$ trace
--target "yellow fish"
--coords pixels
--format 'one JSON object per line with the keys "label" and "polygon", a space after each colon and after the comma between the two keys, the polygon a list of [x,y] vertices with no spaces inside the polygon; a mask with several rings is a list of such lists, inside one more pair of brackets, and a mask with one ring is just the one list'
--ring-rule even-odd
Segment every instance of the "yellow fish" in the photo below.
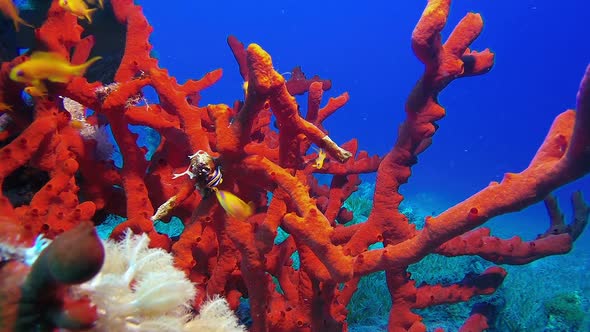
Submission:
{"label": "yellow fish", "polygon": [[47,91],[42,89],[41,87],[28,86],[23,90],[32,97],[42,97],[46,95],[47,95]]}
{"label": "yellow fish", "polygon": [[1,102],[0,103],[0,114],[4,113],[5,112],[12,111],[12,107],[9,105],[5,103]]}
{"label": "yellow fish", "polygon": [[19,24],[20,24],[33,28],[35,27],[25,21],[19,16],[19,12],[18,7],[14,4],[12,0],[0,0],[0,11],[8,18],[12,20],[16,31],[19,31]]}
{"label": "yellow fish", "polygon": [[320,148],[321,149],[317,150],[318,154],[317,158],[315,160],[313,165],[312,166],[317,169],[321,169],[327,156],[327,155],[324,149]]}
{"label": "yellow fish", "polygon": [[66,83],[74,76],[82,76],[90,65],[102,58],[100,57],[94,57],[85,63],[78,65],[72,65],[63,57],[56,53],[38,51],[31,54],[29,59],[14,67],[10,72],[9,77],[16,82],[29,84],[40,92],[44,92],[47,90],[41,81],[48,80],[52,82]]}
{"label": "yellow fish", "polygon": [[83,18],[87,19],[92,24],[92,19],[91,15],[98,9],[96,8],[89,9],[86,3],[82,0],[59,0],[59,6],[68,11],[79,18]]}
{"label": "yellow fish", "polygon": [[71,120],[70,123],[71,126],[76,129],[80,130],[84,128],[85,128],[85,121],[81,120]]}
{"label": "yellow fish", "polygon": [[249,217],[254,213],[254,206],[252,202],[248,204],[235,195],[229,192],[223,190],[215,189],[214,190],[217,198],[220,204],[225,211],[231,216],[239,220],[245,220]]}
{"label": "yellow fish", "polygon": [[246,81],[244,81],[243,86],[244,94],[244,98],[247,99],[248,95],[248,87],[249,83],[246,79]]}

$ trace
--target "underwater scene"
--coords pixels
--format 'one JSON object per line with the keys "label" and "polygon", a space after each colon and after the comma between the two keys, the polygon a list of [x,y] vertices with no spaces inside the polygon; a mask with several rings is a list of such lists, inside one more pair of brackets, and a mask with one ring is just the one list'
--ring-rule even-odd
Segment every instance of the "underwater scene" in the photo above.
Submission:
{"label": "underwater scene", "polygon": [[23,0],[0,0],[0,331],[222,332],[341,331],[590,332],[590,231],[586,230],[590,212],[590,45],[587,31],[590,2],[545,0],[293,1]]}

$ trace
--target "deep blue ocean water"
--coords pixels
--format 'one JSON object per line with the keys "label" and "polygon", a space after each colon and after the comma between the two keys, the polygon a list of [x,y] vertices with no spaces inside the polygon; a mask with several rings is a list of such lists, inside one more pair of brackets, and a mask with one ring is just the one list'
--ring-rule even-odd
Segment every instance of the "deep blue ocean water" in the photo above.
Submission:
{"label": "deep blue ocean water", "polygon": [[[325,123],[333,139],[340,144],[354,137],[359,139],[360,147],[372,154],[384,155],[396,140],[398,126],[403,120],[405,99],[423,70],[422,64],[412,55],[410,37],[427,1],[263,1],[251,2],[239,1],[205,2],[183,1],[168,2],[145,0],[140,2],[154,30],[152,41],[162,66],[167,68],[181,81],[198,77],[215,68],[224,68],[222,81],[203,93],[202,103],[230,103],[242,97],[242,79],[225,39],[233,34],[245,44],[258,43],[272,55],[275,68],[282,73],[300,65],[308,77],[316,74],[332,80],[332,88],[324,97],[334,97],[346,91],[350,94],[350,102]],[[456,23],[469,11],[481,13],[485,24],[483,32],[472,46],[475,50],[491,49],[496,55],[495,65],[487,75],[456,80],[442,92],[438,99],[447,111],[447,116],[441,121],[432,146],[421,155],[408,184],[403,187],[403,192],[410,203],[437,214],[483,188],[491,181],[500,181],[506,172],[519,172],[527,166],[544,138],[555,116],[569,108],[575,108],[577,89],[586,66],[590,63],[590,38],[588,34],[590,3],[582,1],[514,0],[483,1],[454,1],[444,36],[448,35]],[[551,286],[570,291],[581,291],[586,301],[590,295],[590,285],[586,283],[567,286],[569,280],[541,277],[548,266],[559,271],[559,275],[580,279],[588,270],[589,235],[587,231],[576,243],[571,255],[585,259],[563,261],[558,257],[549,258],[539,270],[509,270],[518,273],[539,273],[528,293]],[[504,237],[520,236],[529,240],[546,230],[549,221],[542,202],[520,212],[496,218],[488,223],[495,234]],[[582,190],[590,198],[590,178],[586,177],[560,189],[556,193],[566,214],[570,213],[569,195],[575,190]],[[363,178],[370,182],[375,176],[369,175]]]}

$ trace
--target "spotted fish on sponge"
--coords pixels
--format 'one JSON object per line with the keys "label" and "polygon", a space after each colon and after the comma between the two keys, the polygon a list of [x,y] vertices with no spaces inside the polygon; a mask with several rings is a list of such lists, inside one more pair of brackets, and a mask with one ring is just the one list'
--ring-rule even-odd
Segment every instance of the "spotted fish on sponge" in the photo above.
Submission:
{"label": "spotted fish on sponge", "polygon": [[215,193],[218,200],[223,209],[232,217],[242,221],[247,219],[249,217],[254,213],[254,207],[253,202],[247,203],[235,195],[229,192],[215,188]]}

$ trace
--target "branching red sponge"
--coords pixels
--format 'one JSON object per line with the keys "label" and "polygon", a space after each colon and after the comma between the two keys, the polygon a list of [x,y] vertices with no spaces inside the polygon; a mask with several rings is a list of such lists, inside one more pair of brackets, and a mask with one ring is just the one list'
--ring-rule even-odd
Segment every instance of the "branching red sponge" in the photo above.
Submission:
{"label": "branching red sponge", "polygon": [[[407,268],[432,253],[448,256],[475,255],[497,264],[526,264],[546,256],[568,253],[587,225],[589,209],[580,192],[573,195],[574,220],[566,224],[551,192],[590,173],[590,66],[584,74],[578,92],[576,109],[558,114],[530,165],[519,173],[510,173],[435,217],[428,217],[419,231],[400,209],[402,184],[407,183],[420,154],[428,148],[446,111],[437,97],[454,79],[486,74],[494,64],[494,54],[488,49],[478,52],[469,48],[484,28],[481,16],[471,12],[461,19],[445,41],[441,34],[449,15],[451,0],[429,0],[412,34],[412,50],[424,66],[424,72],[412,90],[405,105],[406,118],[399,128],[395,144],[385,156],[369,156],[352,136],[348,142],[336,142],[324,121],[348,103],[348,93],[324,100],[333,82],[319,77],[306,78],[299,67],[288,75],[275,70],[271,56],[258,43],[245,46],[234,36],[227,38],[244,82],[244,100],[201,106],[200,92],[221,79],[221,69],[201,74],[203,78],[180,83],[150,56],[150,26],[141,9],[131,0],[111,0],[94,20],[87,32],[74,16],[53,0],[30,48],[61,54],[73,63],[84,63],[90,55],[100,55],[113,73],[108,80],[89,82],[87,77],[76,76],[64,83],[46,81],[47,95],[34,96],[29,103],[20,96],[27,85],[9,79],[11,68],[30,59],[28,52],[0,65],[0,104],[12,109],[0,115],[0,241],[0,260],[1,330],[25,330],[61,328],[84,329],[96,320],[96,311],[86,300],[68,297],[68,287],[92,277],[102,263],[103,253],[91,224],[101,224],[109,214],[125,218],[111,233],[113,239],[124,238],[129,231],[149,237],[149,246],[169,251],[174,257],[174,263],[198,288],[193,303],[195,311],[202,310],[207,299],[222,295],[234,310],[243,298],[249,299],[252,331],[347,331],[347,307],[363,276],[384,270],[392,306],[388,322],[388,331],[427,331],[423,319],[415,310],[445,303],[457,303],[494,292],[509,275],[497,265],[448,285],[416,285]],[[544,200],[551,218],[548,230],[533,241],[494,238],[489,229],[480,227],[490,219]],[[354,215],[342,205],[360,185],[360,173],[377,173],[371,210],[365,223],[347,225]],[[122,156],[122,167],[100,157],[98,128],[109,127]],[[482,331],[492,324],[489,305],[476,304],[461,331]],[[129,125],[149,126],[162,138],[150,159]],[[39,237],[55,240],[30,267],[17,258]],[[248,208],[247,218],[235,219],[216,198],[215,190],[232,193],[232,198]],[[105,35],[90,33],[99,28],[116,28],[124,42],[118,50],[104,49]],[[176,238],[157,232],[154,223],[169,222],[173,216],[181,220],[185,230]],[[307,111],[304,115],[293,95],[308,95]],[[146,101],[142,91],[150,86],[158,96],[157,102]],[[316,174],[332,175],[330,185],[320,185]],[[208,156],[206,163],[195,163],[196,155]],[[299,264],[293,263],[293,254],[298,253]],[[281,231],[289,235],[278,241]]]}

